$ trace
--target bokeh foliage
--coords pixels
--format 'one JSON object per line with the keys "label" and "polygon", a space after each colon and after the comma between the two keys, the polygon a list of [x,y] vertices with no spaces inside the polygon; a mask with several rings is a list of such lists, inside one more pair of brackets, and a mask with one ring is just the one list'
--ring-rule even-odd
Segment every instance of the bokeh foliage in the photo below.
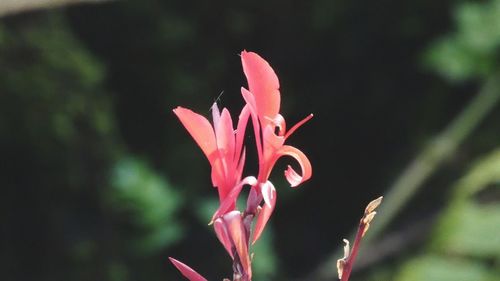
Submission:
{"label": "bokeh foliage", "polygon": [[[453,187],[444,211],[440,216],[428,246],[418,257],[412,258],[404,264],[394,279],[399,281],[414,280],[496,280],[500,274],[500,207],[499,196],[500,170],[500,152],[497,148],[475,163],[465,175]],[[456,31],[435,44],[428,52],[432,68],[445,77],[454,81],[470,79],[484,79],[497,74],[499,70],[498,62],[500,46],[500,1],[494,0],[485,2],[465,2],[455,8]]]}
{"label": "bokeh foliage", "polygon": [[453,13],[457,26],[456,30],[452,33],[439,39],[427,54],[427,61],[430,67],[441,75],[454,81],[459,81],[474,78],[483,78],[491,74],[492,71],[498,70],[498,48],[500,44],[500,1],[496,0],[481,2],[466,2],[456,6]]}
{"label": "bokeh foliage", "polygon": [[[371,280],[379,280],[379,275],[385,275],[385,279],[399,281],[422,280],[479,280],[490,281],[497,280],[500,275],[500,207],[499,189],[500,177],[500,152],[497,148],[488,152],[471,165],[464,168],[464,175],[456,183],[452,184],[444,208],[433,225],[431,234],[426,241],[427,245],[417,250],[418,254],[410,256],[404,261],[397,262],[388,268],[383,266],[373,272]],[[436,40],[425,53],[424,60],[426,67],[453,83],[463,83],[467,81],[474,81],[496,80],[500,69],[498,62],[500,47],[500,1],[493,0],[481,2],[462,2],[453,9],[456,28],[453,32]],[[499,142],[497,138],[492,141]]]}
{"label": "bokeh foliage", "polygon": [[394,279],[398,281],[421,280],[477,280],[492,281],[497,279],[500,274],[500,239],[498,233],[500,233],[500,204],[498,200],[500,177],[500,150],[496,150],[473,165],[470,170],[454,187],[451,199],[436,226],[435,232],[430,241],[429,247],[422,249],[420,255],[412,258],[404,264]]}
{"label": "bokeh foliage", "polygon": [[[0,86],[0,128],[2,157],[10,160],[3,165],[2,204],[3,224],[9,228],[2,237],[2,279],[27,280],[44,272],[41,280],[56,279],[89,280],[98,277],[109,280],[130,280],[128,264],[138,258],[159,251],[180,237],[180,225],[173,217],[181,202],[180,197],[162,176],[142,162],[129,157],[119,136],[109,92],[104,88],[105,68],[73,35],[64,16],[59,13],[50,13],[22,20],[6,21],[0,25]],[[118,233],[136,233],[129,236]]]}

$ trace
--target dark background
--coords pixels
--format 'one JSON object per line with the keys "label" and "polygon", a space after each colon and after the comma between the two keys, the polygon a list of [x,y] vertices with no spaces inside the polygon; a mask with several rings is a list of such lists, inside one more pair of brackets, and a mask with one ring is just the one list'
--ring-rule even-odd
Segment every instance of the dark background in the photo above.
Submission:
{"label": "dark background", "polygon": [[[230,260],[207,225],[217,199],[216,191],[210,186],[209,164],[170,110],[180,105],[209,116],[209,107],[223,90],[219,102],[236,116],[243,103],[238,89],[246,84],[238,54],[243,50],[255,51],[270,62],[281,80],[282,112],[290,126],[312,112],[315,117],[288,140],[308,155],[313,165],[313,179],[293,191],[280,176],[290,159],[280,159],[272,177],[280,198],[260,250],[256,249],[256,280],[284,280],[307,276],[342,246],[341,241],[354,229],[367,202],[381,195],[414,157],[463,110],[497,68],[497,40],[487,52],[469,47],[460,34],[476,27],[459,13],[477,7],[499,12],[493,1],[481,1],[471,5],[463,1],[175,1],[121,1],[23,13],[0,18],[0,217],[0,280],[180,280],[180,276],[168,262],[168,255],[182,260],[213,281],[231,275]],[[399,213],[385,233],[395,233],[419,221],[429,222],[413,244],[366,266],[361,274],[370,280],[401,280],[389,274],[380,279],[374,272],[383,269],[394,274],[405,261],[424,249],[431,224],[447,204],[453,183],[465,173],[471,162],[497,146],[500,108],[496,107]],[[453,50],[445,49],[442,42],[448,42]],[[257,170],[254,164],[249,163],[249,172]]]}

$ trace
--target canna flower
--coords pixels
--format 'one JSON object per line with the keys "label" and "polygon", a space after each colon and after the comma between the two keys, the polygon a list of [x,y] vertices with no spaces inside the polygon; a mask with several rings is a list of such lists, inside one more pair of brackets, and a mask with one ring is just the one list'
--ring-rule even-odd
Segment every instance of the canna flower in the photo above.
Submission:
{"label": "canna flower", "polygon": [[277,160],[283,156],[291,156],[298,162],[301,168],[301,174],[298,173],[289,165],[283,174],[293,188],[312,177],[312,168],[310,162],[303,152],[292,146],[284,144],[287,138],[298,128],[313,117],[312,113],[287,131],[284,117],[279,113],[280,101],[279,80],[271,66],[261,57],[257,53],[242,51],[241,56],[243,70],[248,82],[248,89],[241,88],[242,95],[251,113],[252,121],[256,142],[259,164],[258,183],[251,192],[247,207],[247,211],[259,209],[258,205],[262,199],[265,203],[259,213],[254,233],[253,242],[258,239],[274,208],[276,200],[276,192],[274,186],[267,180]]}
{"label": "canna flower", "polygon": [[[248,90],[242,87],[241,92],[246,103],[242,110],[235,131],[231,116],[227,108],[220,111],[216,103],[212,106],[213,125],[203,116],[183,107],[177,107],[173,111],[201,149],[209,161],[212,169],[211,176],[213,186],[218,189],[220,204],[211,221],[218,239],[229,254],[233,261],[233,280],[250,281],[252,276],[249,248],[250,240],[254,243],[260,236],[276,205],[276,190],[269,177],[276,162],[281,156],[292,156],[301,167],[300,175],[290,165],[285,171],[284,176],[293,188],[312,177],[312,167],[306,155],[293,146],[285,145],[287,138],[303,124],[312,118],[312,113],[287,131],[284,117],[279,113],[280,103],[279,81],[274,71],[266,61],[255,53],[243,51],[241,55],[243,70],[248,82]],[[242,179],[242,174],[245,162],[245,150],[243,144],[246,127],[251,117],[256,144],[259,168],[257,177],[249,176]],[[191,281],[204,281],[205,279],[185,264],[171,258],[171,261],[183,275]],[[236,211],[236,201],[244,185],[251,186],[245,212]],[[252,223],[256,219],[254,230],[251,233]]]}
{"label": "canna flower", "polygon": [[[240,115],[236,131],[233,128],[232,119],[228,110],[224,108],[221,113],[215,102],[212,107],[212,113],[213,125],[203,116],[183,107],[177,107],[173,111],[201,149],[211,164],[212,170],[211,176],[213,186],[218,188],[220,203],[219,209],[213,214],[212,222],[217,236],[233,260],[237,259],[241,265],[240,272],[251,281],[251,267],[248,252],[248,240],[240,212],[235,210],[236,200],[244,184],[254,186],[257,182],[256,177],[250,176],[241,180],[245,159],[245,151],[243,147],[243,138],[250,114],[248,106],[244,107]],[[191,281],[207,281],[203,277],[188,266],[170,257],[170,260],[183,275]]]}
{"label": "canna flower", "polygon": [[[246,184],[255,184],[255,177],[248,177],[241,181],[245,158],[245,151],[243,147],[243,139],[250,112],[244,108],[241,113],[236,131],[233,128],[233,123],[229,111],[224,108],[221,113],[215,102],[212,107],[213,127],[205,117],[190,110],[182,107],[177,107],[173,111],[190,134],[201,149],[209,161],[212,168],[211,177],[213,186],[217,187],[221,206],[216,214],[223,212],[234,210],[236,199],[242,186]],[[234,189],[239,192],[230,192]]]}

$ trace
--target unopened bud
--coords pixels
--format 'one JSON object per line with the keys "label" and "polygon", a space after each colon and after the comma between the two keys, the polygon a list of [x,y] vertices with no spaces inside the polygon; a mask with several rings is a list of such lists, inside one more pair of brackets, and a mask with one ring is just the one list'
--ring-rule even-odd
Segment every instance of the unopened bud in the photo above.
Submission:
{"label": "unopened bud", "polygon": [[367,206],[365,210],[365,214],[368,214],[374,211],[381,203],[383,199],[383,196],[381,196],[376,199],[370,202]]}
{"label": "unopened bud", "polygon": [[370,202],[367,206],[365,210],[365,213],[362,219],[362,222],[365,226],[363,230],[362,237],[365,235],[368,230],[370,226],[370,224],[374,217],[377,213],[375,210],[381,203],[383,198],[381,195],[380,197]]}
{"label": "unopened bud", "polygon": [[370,213],[369,213],[363,217],[363,222],[364,224],[368,224],[372,221],[374,217],[374,216],[378,213],[374,211]]}

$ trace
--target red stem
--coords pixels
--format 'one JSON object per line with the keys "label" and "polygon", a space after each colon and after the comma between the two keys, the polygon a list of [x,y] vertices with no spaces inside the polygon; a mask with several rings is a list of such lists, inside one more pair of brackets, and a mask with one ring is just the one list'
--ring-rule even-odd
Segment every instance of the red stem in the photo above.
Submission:
{"label": "red stem", "polygon": [[339,281],[348,281],[351,273],[352,269],[354,263],[359,250],[359,247],[361,243],[363,235],[366,225],[363,221],[363,219],[361,219],[353,246],[352,245],[352,250],[347,259],[344,265],[343,271],[342,274],[342,279]]}

